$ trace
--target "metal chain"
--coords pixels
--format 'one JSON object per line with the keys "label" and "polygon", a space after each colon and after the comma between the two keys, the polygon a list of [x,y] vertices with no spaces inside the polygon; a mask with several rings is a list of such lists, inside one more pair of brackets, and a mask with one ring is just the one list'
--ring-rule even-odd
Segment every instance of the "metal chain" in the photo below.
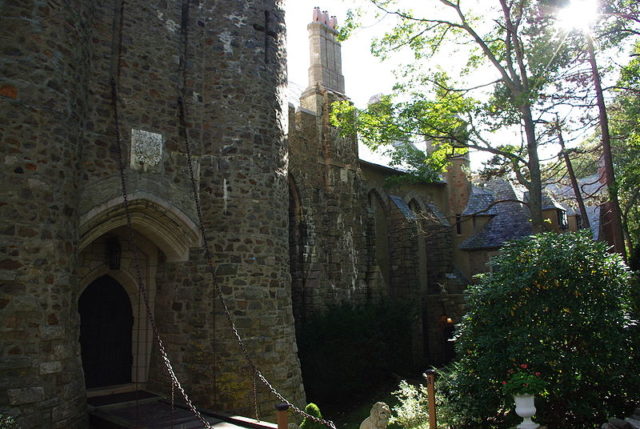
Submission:
{"label": "metal chain", "polygon": [[111,79],[112,93],[112,99],[116,132],[118,162],[120,171],[120,179],[128,233],[127,238],[128,246],[134,250],[134,255],[133,259],[138,283],[138,287],[144,303],[147,318],[152,328],[164,364],[166,368],[172,383],[177,387],[189,408],[204,425],[208,429],[212,427],[209,424],[198,411],[192,403],[178,379],[174,371],[162,340],[160,336],[150,304],[147,291],[144,282],[140,265],[140,249],[134,243],[134,232],[129,205],[126,181],[126,175],[122,153],[117,97],[117,84],[114,78]]}
{"label": "metal chain", "polygon": [[[140,266],[140,249],[134,245],[134,232],[129,205],[124,162],[122,154],[118,104],[118,94],[116,78],[112,76],[111,80],[112,98],[117,146],[118,163],[120,172],[120,180],[128,232],[128,244],[134,251],[134,264],[140,293],[142,297],[149,322],[151,326],[163,361],[172,383],[172,402],[174,387],[178,389],[188,408],[203,424],[206,429],[211,429],[212,427],[195,407],[176,376],[158,330],[144,283]],[[185,117],[185,107],[183,97],[179,96],[179,110],[180,122],[184,137],[187,156],[187,162],[199,224],[205,255],[215,291],[219,299],[230,327],[240,347],[243,356],[251,368],[256,377],[263,383],[274,396],[287,405],[297,414],[315,422],[326,426],[332,429],[337,429],[332,421],[312,416],[300,409],[278,392],[257,367],[250,355],[242,338],[239,333],[223,295],[221,288],[215,280],[216,270],[213,265],[209,243],[204,229],[202,211],[193,169],[192,157]],[[125,1],[121,0],[117,74],[119,78],[121,59],[122,31]],[[255,398],[257,414],[257,392]]]}
{"label": "metal chain", "polygon": [[260,417],[258,404],[257,391],[257,386],[255,374],[252,373],[253,391],[253,395],[255,411],[255,418],[258,422],[260,421]]}
{"label": "metal chain", "polygon": [[[120,181],[128,233],[127,238],[128,246],[134,250],[134,255],[133,259],[138,283],[138,288],[144,303],[147,318],[151,326],[164,364],[171,380],[173,391],[173,386],[177,387],[188,407],[192,412],[203,424],[206,429],[211,429],[211,425],[206,421],[192,403],[178,379],[174,371],[160,335],[151,309],[150,302],[144,282],[140,265],[140,250],[134,243],[134,233],[128,199],[127,184],[120,130],[119,112],[118,103],[118,84],[112,70],[111,85],[111,97],[114,119],[116,139],[116,148],[120,177]],[[116,74],[119,81],[121,66],[121,50],[123,34],[123,28],[125,0],[122,0],[120,4],[119,17],[119,39],[117,47],[117,67]]]}
{"label": "metal chain", "polygon": [[203,241],[203,248],[214,288],[225,313],[225,316],[240,348],[243,356],[253,371],[256,377],[282,402],[288,405],[295,413],[313,421],[324,425],[332,429],[336,429],[335,425],[332,421],[319,418],[310,415],[296,406],[279,393],[266,378],[258,368],[251,357],[241,336],[236,326],[231,313],[223,296],[222,290],[220,286],[216,281],[216,271],[212,261],[209,244],[203,224],[203,219],[199,196],[193,168],[192,157],[192,153],[186,127],[186,117],[184,101],[182,96],[178,99],[179,109],[179,116],[180,126],[183,130],[188,169],[192,185],[192,190],[198,218],[199,227]]}

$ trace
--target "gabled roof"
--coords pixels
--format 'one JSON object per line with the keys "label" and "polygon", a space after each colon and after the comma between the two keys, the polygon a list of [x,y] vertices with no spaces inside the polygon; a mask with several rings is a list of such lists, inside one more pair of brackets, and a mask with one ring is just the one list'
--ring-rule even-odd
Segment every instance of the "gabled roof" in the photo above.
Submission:
{"label": "gabled roof", "polygon": [[415,215],[404,200],[401,197],[393,195],[389,195],[390,200],[394,203],[405,217],[407,219],[414,220],[416,219]]}
{"label": "gabled roof", "polygon": [[466,206],[462,214],[463,216],[484,215],[496,215],[497,212],[492,204],[494,201],[493,195],[488,191],[476,186],[472,186],[472,191]]}
{"label": "gabled roof", "polygon": [[[465,240],[458,248],[465,250],[499,248],[507,241],[531,235],[533,231],[531,226],[529,209],[523,204],[523,193],[506,180],[500,179],[494,179],[485,186],[484,191],[491,194],[494,204],[491,208],[495,213],[486,225],[479,231]],[[487,199],[483,195],[482,199]]]}
{"label": "gabled roof", "polygon": [[424,204],[431,210],[431,211],[441,225],[446,226],[451,226],[449,222],[446,217],[435,204],[428,202]]}
{"label": "gabled roof", "polygon": [[542,193],[542,210],[546,210],[555,209],[562,210],[566,211],[566,208],[557,202],[553,195],[545,190],[543,190]]}

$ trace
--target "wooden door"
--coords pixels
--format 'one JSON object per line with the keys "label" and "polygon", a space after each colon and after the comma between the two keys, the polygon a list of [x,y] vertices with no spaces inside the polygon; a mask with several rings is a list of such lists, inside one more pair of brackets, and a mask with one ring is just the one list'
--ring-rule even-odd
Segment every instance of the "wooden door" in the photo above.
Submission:
{"label": "wooden door", "polygon": [[86,388],[91,388],[130,383],[133,357],[132,352],[132,333],[133,317],[131,303],[127,293],[119,283],[109,276],[104,276],[97,279],[88,286],[81,295],[79,301],[79,310],[81,321],[80,340]]}

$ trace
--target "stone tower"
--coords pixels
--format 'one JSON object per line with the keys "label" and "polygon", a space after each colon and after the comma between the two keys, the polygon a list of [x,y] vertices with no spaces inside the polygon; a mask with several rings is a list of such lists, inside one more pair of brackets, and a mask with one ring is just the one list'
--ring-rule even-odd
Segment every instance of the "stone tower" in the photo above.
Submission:
{"label": "stone tower", "polygon": [[341,93],[345,93],[344,77],[342,74],[342,61],[340,44],[336,39],[337,33],[336,29],[337,21],[335,16],[328,16],[327,11],[322,11],[316,6],[313,13],[313,20],[307,27],[309,33],[310,51],[309,86],[320,84],[326,89]]}
{"label": "stone tower", "polygon": [[[213,283],[217,281],[251,356],[276,388],[297,404],[305,402],[295,344],[288,269],[287,194],[285,127],[286,104],[280,89],[285,86],[283,1],[193,0],[74,0],[54,3],[14,2],[4,4],[0,37],[4,53],[0,83],[0,145],[2,152],[0,221],[2,238],[0,306],[0,413],[13,415],[24,428],[78,428],[87,426],[86,398],[115,383],[143,387],[166,393],[170,391],[150,323],[145,317],[137,286],[144,284],[156,323],[176,373],[197,405],[247,415],[253,410],[253,376],[231,332]],[[215,268],[215,280],[208,271],[192,189],[194,185],[200,202],[204,229]],[[96,339],[106,338],[102,325],[119,342],[113,359],[100,359],[100,350],[116,348]],[[257,392],[259,408],[270,410],[275,399],[262,385]],[[97,317],[128,313],[121,330],[116,323],[101,324]],[[121,189],[120,158],[124,161],[129,216]],[[194,181],[190,179],[185,143],[191,147]],[[126,228],[129,217],[134,231]],[[118,373],[116,379],[101,376]]]}
{"label": "stone tower", "polygon": [[309,83],[300,100],[301,108],[296,111],[290,106],[289,136],[290,228],[290,260],[294,311],[298,327],[304,322],[305,317],[324,310],[330,305],[343,302],[357,303],[366,301],[369,288],[367,284],[368,252],[366,245],[366,232],[368,221],[365,189],[362,185],[362,176],[359,165],[356,137],[340,137],[336,129],[329,124],[329,113],[332,102],[347,99],[344,93],[344,78],[341,71],[341,45],[336,39],[335,18],[315,7],[311,21],[308,25],[310,53]]}

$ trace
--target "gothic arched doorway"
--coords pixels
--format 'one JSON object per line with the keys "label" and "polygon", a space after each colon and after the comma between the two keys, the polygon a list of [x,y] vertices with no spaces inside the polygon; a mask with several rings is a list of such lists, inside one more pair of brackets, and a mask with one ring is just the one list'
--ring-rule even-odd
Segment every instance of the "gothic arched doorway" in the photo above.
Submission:
{"label": "gothic arched doorway", "polygon": [[132,368],[132,333],[133,317],[130,299],[122,285],[109,276],[105,275],[95,280],[87,286],[80,296],[78,304],[81,323],[80,332],[80,341],[86,388],[91,388],[130,383]]}

